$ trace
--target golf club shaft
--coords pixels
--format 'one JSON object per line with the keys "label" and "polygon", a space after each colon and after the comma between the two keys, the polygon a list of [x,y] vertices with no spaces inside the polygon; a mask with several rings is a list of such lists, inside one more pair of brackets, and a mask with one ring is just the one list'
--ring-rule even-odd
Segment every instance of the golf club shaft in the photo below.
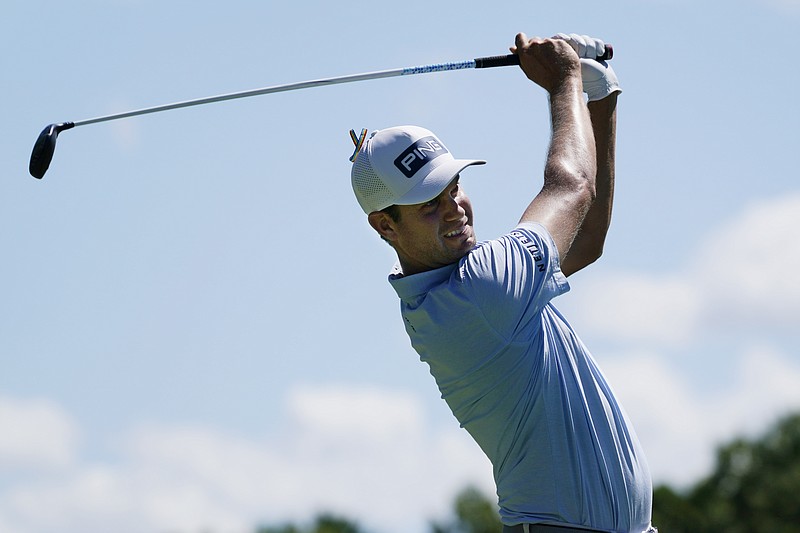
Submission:
{"label": "golf club shaft", "polygon": [[[365,80],[391,77],[405,75],[408,69],[393,69],[359,74],[305,81],[226,94],[167,104],[79,121],[73,123],[77,126],[118,119],[147,114],[223,101],[307,88],[346,83]],[[468,66],[454,66],[448,69],[443,66],[437,70],[454,70],[458,68],[471,68]],[[439,66],[431,66],[432,69]]]}
{"label": "golf club shaft", "polygon": [[[466,69],[519,65],[519,56],[512,54],[504,56],[496,56],[479,58],[457,62],[440,63],[420,66],[393,69],[305,81],[207,97],[151,107],[120,113],[72,122],[73,126],[79,126],[165,111],[169,110],[273,93],[374,79]],[[610,59],[612,53],[609,45],[604,56],[597,59]]]}
{"label": "golf club shaft", "polygon": [[433,72],[475,68],[475,60],[453,63],[444,63],[371,72],[299,82],[201,98],[146,108],[105,116],[98,117],[74,122],[75,126],[78,126],[164,111],[175,109],[267,94],[330,85],[347,83],[359,81]]}

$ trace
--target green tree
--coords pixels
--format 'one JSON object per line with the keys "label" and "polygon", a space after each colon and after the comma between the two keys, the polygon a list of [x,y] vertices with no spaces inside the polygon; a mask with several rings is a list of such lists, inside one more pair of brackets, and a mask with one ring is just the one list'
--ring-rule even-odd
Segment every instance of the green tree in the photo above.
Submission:
{"label": "green tree", "polygon": [[782,419],[761,438],[754,440],[738,438],[718,449],[714,471],[683,494],[664,486],[657,488],[654,494],[654,524],[669,533],[695,532],[700,533],[724,531],[730,533],[794,533],[800,531],[800,447],[800,413]]}
{"label": "green tree", "polygon": [[255,533],[365,533],[358,525],[358,524],[346,518],[340,517],[328,513],[324,513],[317,516],[313,523],[308,528],[301,528],[293,524],[286,524],[278,526],[264,526],[257,529]]}
{"label": "green tree", "polygon": [[474,487],[468,487],[460,492],[456,497],[453,510],[454,518],[446,523],[440,523],[432,522],[431,527],[432,533],[502,533],[502,525],[499,518],[497,505]]}

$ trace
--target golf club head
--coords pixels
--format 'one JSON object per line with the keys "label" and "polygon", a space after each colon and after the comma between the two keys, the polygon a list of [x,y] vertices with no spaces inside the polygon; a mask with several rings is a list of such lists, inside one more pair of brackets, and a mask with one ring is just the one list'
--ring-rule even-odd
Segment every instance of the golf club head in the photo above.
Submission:
{"label": "golf club head", "polygon": [[74,123],[69,122],[58,124],[50,124],[42,131],[37,139],[33,148],[29,165],[29,171],[32,176],[38,179],[42,178],[49,167],[51,161],[54,153],[58,134],[62,131],[74,127]]}

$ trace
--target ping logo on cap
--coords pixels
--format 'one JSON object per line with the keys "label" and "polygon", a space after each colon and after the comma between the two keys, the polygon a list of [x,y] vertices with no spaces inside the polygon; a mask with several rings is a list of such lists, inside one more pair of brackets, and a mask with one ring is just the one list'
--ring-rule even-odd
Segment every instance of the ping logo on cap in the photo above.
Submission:
{"label": "ping logo on cap", "polygon": [[407,178],[411,178],[421,168],[430,161],[449,152],[434,136],[428,136],[420,139],[406,149],[394,160],[394,164]]}

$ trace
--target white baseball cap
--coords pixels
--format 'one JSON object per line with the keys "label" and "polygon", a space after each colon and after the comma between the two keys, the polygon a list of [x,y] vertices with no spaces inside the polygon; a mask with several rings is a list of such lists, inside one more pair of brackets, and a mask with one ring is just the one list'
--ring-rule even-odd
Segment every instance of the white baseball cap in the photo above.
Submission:
{"label": "white baseball cap", "polygon": [[352,188],[361,207],[366,214],[394,205],[410,205],[426,202],[438,196],[453,179],[467,166],[487,163],[482,160],[455,159],[440,140],[429,130],[415,126],[400,126],[374,131],[357,151],[351,173]]}

